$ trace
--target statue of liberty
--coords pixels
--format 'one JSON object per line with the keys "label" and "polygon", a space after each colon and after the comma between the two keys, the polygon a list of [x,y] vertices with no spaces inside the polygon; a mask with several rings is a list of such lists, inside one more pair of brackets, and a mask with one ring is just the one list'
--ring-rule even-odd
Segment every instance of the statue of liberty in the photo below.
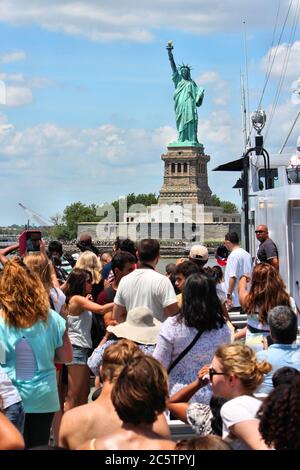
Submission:
{"label": "statue of liberty", "polygon": [[176,123],[178,134],[177,141],[171,143],[170,146],[203,146],[198,142],[197,135],[197,128],[198,124],[197,107],[201,106],[204,94],[204,89],[196,84],[191,78],[190,72],[191,68],[187,65],[183,64],[177,68],[172,53],[173,45],[172,41],[169,41],[167,47],[168,54],[173,74],[172,78],[174,82],[175,86],[174,100],[176,119]]}

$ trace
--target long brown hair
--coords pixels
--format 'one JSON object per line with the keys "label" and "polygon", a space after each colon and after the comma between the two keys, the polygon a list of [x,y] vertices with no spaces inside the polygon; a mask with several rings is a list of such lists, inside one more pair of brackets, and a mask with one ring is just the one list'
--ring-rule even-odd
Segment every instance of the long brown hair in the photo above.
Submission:
{"label": "long brown hair", "polygon": [[1,274],[0,279],[0,300],[1,308],[5,321],[11,326],[18,328],[29,328],[39,320],[46,322],[48,318],[49,308],[50,308],[48,295],[39,277],[23,264],[19,258],[15,257],[7,261]]}
{"label": "long brown hair", "polygon": [[66,304],[68,305],[71,298],[76,295],[85,296],[86,294],[86,289],[85,284],[87,280],[92,280],[92,274],[87,270],[78,268],[74,268],[69,275],[65,283],[64,288],[64,293],[66,296]]}
{"label": "long brown hair", "polygon": [[272,265],[265,263],[257,264],[253,271],[250,290],[245,300],[244,307],[245,312],[249,314],[254,313],[258,310],[259,320],[263,323],[267,324],[267,317],[270,310],[274,307],[280,305],[286,305],[290,307],[290,297],[285,288],[285,284],[275,268]]}

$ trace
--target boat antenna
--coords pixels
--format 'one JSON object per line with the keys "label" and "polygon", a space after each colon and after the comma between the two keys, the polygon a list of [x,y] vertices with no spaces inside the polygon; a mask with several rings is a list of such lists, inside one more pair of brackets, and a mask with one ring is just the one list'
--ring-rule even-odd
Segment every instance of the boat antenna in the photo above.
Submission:
{"label": "boat antenna", "polygon": [[245,97],[244,80],[243,74],[241,72],[240,76],[241,82],[241,103],[242,123],[242,127],[244,138],[244,149],[246,153],[248,141],[247,130],[247,113]]}
{"label": "boat antenna", "polygon": [[[247,35],[246,22],[244,19],[243,23],[244,27],[244,58],[245,64],[244,62],[245,70],[246,86],[247,100],[247,104],[248,110],[250,109],[249,92],[248,68],[248,62],[247,41]],[[245,150],[250,143],[250,119],[248,122],[247,118],[247,114],[246,112],[245,117],[246,120],[245,125],[247,137],[247,141],[245,146]],[[245,99],[245,91],[244,93],[244,101]],[[244,109],[246,110],[246,108],[244,105]]]}

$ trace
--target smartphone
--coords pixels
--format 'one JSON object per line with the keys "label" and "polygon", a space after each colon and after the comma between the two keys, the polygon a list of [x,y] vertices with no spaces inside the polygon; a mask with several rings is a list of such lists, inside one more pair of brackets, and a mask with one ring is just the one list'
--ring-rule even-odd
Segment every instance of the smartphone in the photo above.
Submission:
{"label": "smartphone", "polygon": [[40,251],[40,249],[41,231],[37,230],[27,230],[23,232],[22,232],[19,237],[19,248],[20,256],[24,256],[27,253]]}

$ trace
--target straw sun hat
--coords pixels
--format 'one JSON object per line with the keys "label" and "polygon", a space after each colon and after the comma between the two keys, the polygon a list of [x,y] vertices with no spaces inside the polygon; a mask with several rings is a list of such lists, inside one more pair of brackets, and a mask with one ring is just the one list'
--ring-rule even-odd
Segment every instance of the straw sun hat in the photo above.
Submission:
{"label": "straw sun hat", "polygon": [[155,345],[157,343],[161,322],[153,317],[153,312],[149,308],[142,306],[133,309],[128,312],[127,315],[126,321],[115,326],[109,325],[106,330],[112,333],[117,337],[128,339],[141,344]]}

